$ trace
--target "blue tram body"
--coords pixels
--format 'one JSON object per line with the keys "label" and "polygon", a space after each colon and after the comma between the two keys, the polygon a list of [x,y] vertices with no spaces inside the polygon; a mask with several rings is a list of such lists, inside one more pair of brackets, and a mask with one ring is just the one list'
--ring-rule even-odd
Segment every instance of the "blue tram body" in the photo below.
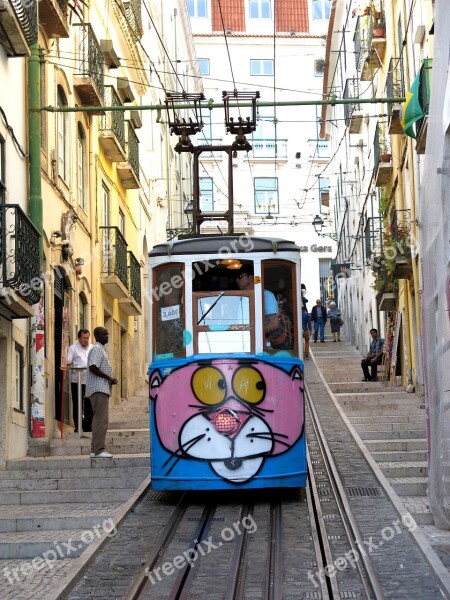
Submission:
{"label": "blue tram body", "polygon": [[[149,369],[151,464],[152,488],[156,490],[206,490],[305,486],[307,473],[304,410],[303,364],[300,355],[301,344],[300,281],[299,248],[290,241],[230,236],[188,239],[155,247],[150,254],[150,282],[152,299],[151,342],[151,363]],[[237,284],[237,272],[251,274],[245,288]],[[273,296],[276,300],[277,314],[273,322]]]}

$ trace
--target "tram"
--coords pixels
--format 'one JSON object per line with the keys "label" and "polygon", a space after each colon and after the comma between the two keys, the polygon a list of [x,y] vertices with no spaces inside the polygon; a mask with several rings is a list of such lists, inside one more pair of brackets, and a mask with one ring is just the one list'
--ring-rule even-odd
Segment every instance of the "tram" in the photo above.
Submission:
{"label": "tram", "polygon": [[[212,490],[246,488],[305,487],[307,474],[304,405],[300,278],[300,248],[292,242],[281,239],[231,235],[190,238],[156,245],[149,254],[149,271],[151,304],[149,385],[151,453],[151,485],[154,490]],[[274,311],[277,325],[273,330]]]}

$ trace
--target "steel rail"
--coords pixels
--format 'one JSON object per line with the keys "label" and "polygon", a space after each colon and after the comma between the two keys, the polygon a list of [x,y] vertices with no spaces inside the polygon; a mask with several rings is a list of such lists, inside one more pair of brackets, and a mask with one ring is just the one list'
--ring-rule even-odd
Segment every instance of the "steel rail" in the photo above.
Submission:
{"label": "steel rail", "polygon": [[317,438],[323,455],[328,476],[331,484],[346,533],[352,549],[356,556],[360,557],[356,564],[368,598],[376,600],[386,600],[382,587],[371,560],[364,548],[364,542],[359,528],[350,506],[350,504],[338,473],[337,468],[321,427],[317,412],[311,401],[311,396],[307,385],[305,381],[305,400],[310,411]]}
{"label": "steel rail", "polygon": [[[224,600],[245,600],[245,579],[247,564],[246,558],[250,537],[247,529],[244,529],[242,533],[238,538],[236,542],[230,567],[230,575]],[[254,505],[248,505],[244,504],[241,511],[240,522],[246,516],[253,516],[254,512]]]}

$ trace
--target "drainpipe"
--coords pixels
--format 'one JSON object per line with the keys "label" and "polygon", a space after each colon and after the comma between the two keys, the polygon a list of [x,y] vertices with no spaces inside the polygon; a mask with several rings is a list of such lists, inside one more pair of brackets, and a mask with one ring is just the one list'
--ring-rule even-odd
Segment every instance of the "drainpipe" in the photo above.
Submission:
{"label": "drainpipe", "polygon": [[[28,116],[29,132],[28,148],[29,152],[29,183],[30,187],[29,206],[28,210],[30,219],[40,233],[39,244],[40,267],[41,273],[43,268],[43,215],[41,181],[41,113],[38,109],[40,108],[40,59],[39,44],[37,40],[31,47],[31,56],[28,62],[28,84],[29,112]],[[45,395],[44,366],[45,328],[45,313],[42,304],[38,303],[34,308],[34,316],[31,321],[30,359],[33,366],[30,390],[30,407],[33,438],[46,438],[46,430],[45,414],[47,409]],[[37,322],[44,323],[44,329],[37,329]],[[46,423],[50,427],[52,423]]]}

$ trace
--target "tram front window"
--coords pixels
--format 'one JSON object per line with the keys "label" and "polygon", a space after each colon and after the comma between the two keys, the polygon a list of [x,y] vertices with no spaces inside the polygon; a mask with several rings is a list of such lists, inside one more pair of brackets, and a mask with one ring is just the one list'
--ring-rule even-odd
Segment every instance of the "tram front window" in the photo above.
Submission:
{"label": "tram front window", "polygon": [[197,298],[198,353],[214,353],[251,352],[251,319],[250,300],[249,296],[242,296],[232,292],[216,292]]}

